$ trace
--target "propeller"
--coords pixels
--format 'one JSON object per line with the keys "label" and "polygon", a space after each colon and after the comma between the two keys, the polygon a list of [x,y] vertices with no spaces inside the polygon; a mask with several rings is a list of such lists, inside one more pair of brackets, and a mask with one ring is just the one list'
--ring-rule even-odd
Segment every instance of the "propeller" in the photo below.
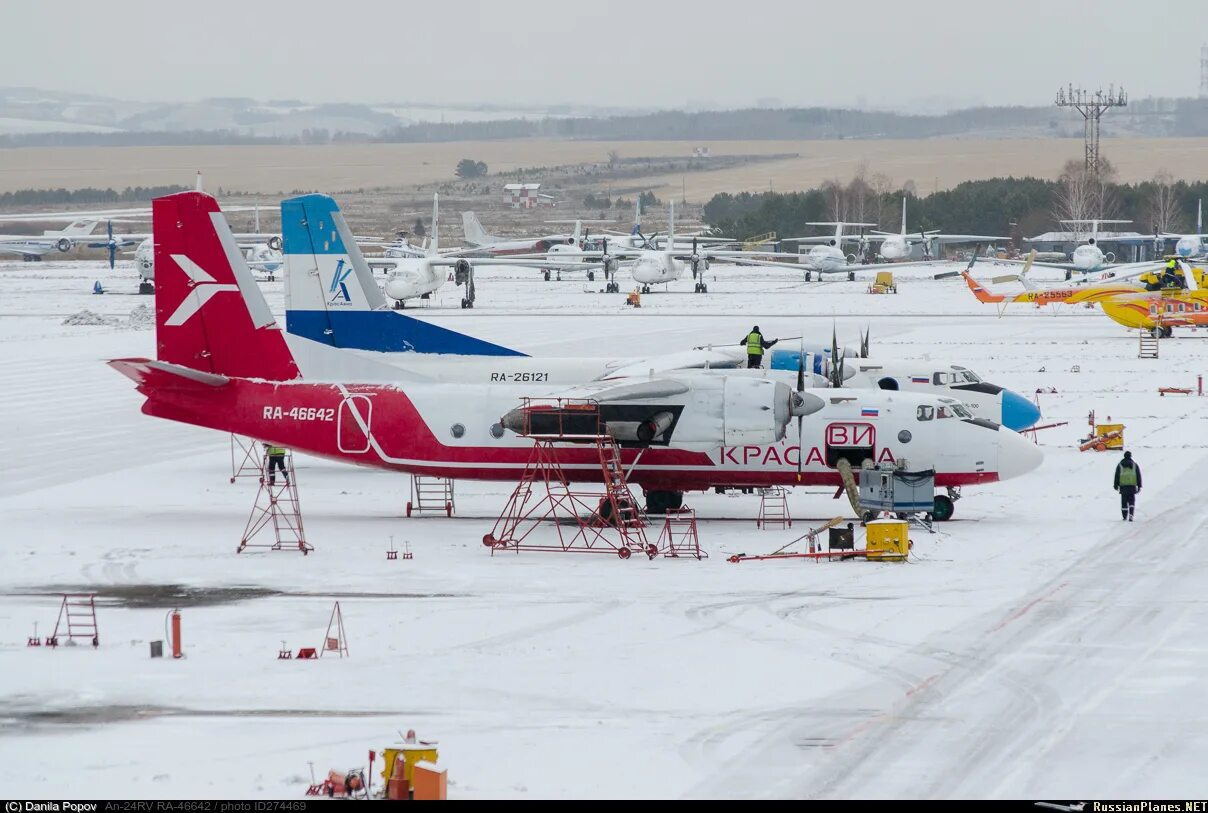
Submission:
{"label": "propeller", "polygon": [[831,386],[835,388],[842,388],[844,381],[844,360],[840,353],[837,341],[837,332],[833,325],[832,336],[831,361]]}
{"label": "propeller", "polygon": [[690,260],[693,277],[695,280],[704,273],[701,267],[701,262],[708,262],[698,254],[698,239],[694,235],[692,243],[692,252]]}
{"label": "propeller", "polygon": [[860,339],[860,358],[865,358],[866,360],[869,356],[871,328],[869,324],[865,330],[861,332]]}
{"label": "propeller", "polygon": [[602,248],[601,259],[604,276],[606,281],[610,281],[615,274],[617,267],[616,260],[609,255],[608,250],[608,240],[605,236],[602,241]]}
{"label": "propeller", "polygon": [[[805,359],[804,340],[803,335],[800,340],[798,366],[796,385],[796,391],[801,394],[805,388]],[[801,482],[803,470],[803,460],[805,456],[802,449],[803,431],[803,413],[799,412],[797,416],[798,442],[797,482]]]}
{"label": "propeller", "polygon": [[[86,244],[91,248],[103,248],[107,249],[109,266],[112,271],[114,269],[118,243],[114,236],[112,222],[107,220],[107,240],[104,242],[94,242]],[[65,251],[68,249],[61,249]]]}
{"label": "propeller", "polygon": [[924,260],[931,260],[931,249],[930,251],[931,244],[925,232],[921,230],[920,234],[923,250]]}

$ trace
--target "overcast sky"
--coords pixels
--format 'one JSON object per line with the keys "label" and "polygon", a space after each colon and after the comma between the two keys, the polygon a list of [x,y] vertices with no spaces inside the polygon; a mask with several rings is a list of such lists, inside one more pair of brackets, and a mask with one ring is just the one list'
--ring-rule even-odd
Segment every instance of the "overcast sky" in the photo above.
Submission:
{"label": "overcast sky", "polygon": [[602,105],[739,107],[773,99],[787,105],[900,105],[933,97],[961,104],[1046,104],[1061,84],[1124,85],[1133,96],[1189,96],[1198,93],[1200,44],[1208,38],[1205,0],[1160,0],[1146,4],[1118,4],[1072,0],[1016,0],[991,6],[976,0],[817,2],[794,0],[679,3],[553,0],[399,2],[395,0],[237,0],[114,0],[85,4],[8,0],[0,5],[5,44],[0,49],[0,85],[24,85],[137,99],[184,101],[215,95],[359,102],[386,101],[537,103],[592,101]]}

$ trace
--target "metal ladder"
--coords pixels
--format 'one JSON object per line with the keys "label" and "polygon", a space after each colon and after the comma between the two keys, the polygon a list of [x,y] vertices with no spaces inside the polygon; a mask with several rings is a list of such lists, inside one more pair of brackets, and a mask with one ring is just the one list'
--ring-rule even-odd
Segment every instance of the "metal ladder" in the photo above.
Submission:
{"label": "metal ladder", "polygon": [[406,516],[425,513],[443,513],[450,518],[455,512],[454,480],[448,478],[432,477],[417,475],[411,476],[410,498],[406,505]]}
{"label": "metal ladder", "polygon": [[64,594],[54,632],[46,642],[46,646],[57,647],[62,636],[72,643],[77,639],[84,639],[94,647],[99,646],[99,634],[95,610],[95,594]]}
{"label": "metal ladder", "polygon": [[1159,335],[1161,328],[1159,327],[1152,330],[1145,330],[1143,329],[1139,331],[1139,358],[1148,359],[1158,359],[1160,340]]}
{"label": "metal ladder", "polygon": [[637,504],[629,488],[622,462],[619,448],[611,435],[601,435],[596,438],[597,452],[600,460],[605,488],[605,499],[612,505],[611,517],[617,518],[616,522],[625,527],[644,527],[645,523]]}
{"label": "metal ladder", "polygon": [[792,521],[787,502],[787,492],[783,487],[776,486],[768,488],[760,489],[761,501],[756,523],[758,528],[767,529],[777,524],[781,528],[792,528]]}

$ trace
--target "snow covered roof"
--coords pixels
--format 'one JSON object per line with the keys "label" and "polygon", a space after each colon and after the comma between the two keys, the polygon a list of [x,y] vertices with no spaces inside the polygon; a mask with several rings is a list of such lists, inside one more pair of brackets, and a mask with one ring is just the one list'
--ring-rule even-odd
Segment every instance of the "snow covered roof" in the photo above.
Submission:
{"label": "snow covered roof", "polygon": [[[1055,231],[1028,238],[1024,238],[1024,242],[1058,243],[1067,242],[1083,242],[1091,236],[1089,232]],[[1147,235],[1132,231],[1124,232],[1100,232],[1094,236],[1097,242],[1132,241],[1152,239],[1152,235]]]}

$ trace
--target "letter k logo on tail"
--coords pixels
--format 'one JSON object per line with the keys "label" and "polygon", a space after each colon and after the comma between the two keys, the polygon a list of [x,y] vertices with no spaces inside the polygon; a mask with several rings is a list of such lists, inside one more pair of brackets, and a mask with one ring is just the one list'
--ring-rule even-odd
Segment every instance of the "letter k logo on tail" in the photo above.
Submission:
{"label": "letter k logo on tail", "polygon": [[191,289],[164,324],[173,327],[182,325],[192,317],[215,295],[222,292],[239,292],[238,284],[220,284],[212,276],[186,256],[179,254],[171,254],[172,258],[189,278]]}
{"label": "letter k logo on tail", "polygon": [[345,260],[341,259],[337,263],[329,290],[331,294],[329,302],[335,302],[336,299],[341,298],[346,302],[351,302],[351,297],[347,287],[346,281],[353,271],[351,264],[345,269]]}

